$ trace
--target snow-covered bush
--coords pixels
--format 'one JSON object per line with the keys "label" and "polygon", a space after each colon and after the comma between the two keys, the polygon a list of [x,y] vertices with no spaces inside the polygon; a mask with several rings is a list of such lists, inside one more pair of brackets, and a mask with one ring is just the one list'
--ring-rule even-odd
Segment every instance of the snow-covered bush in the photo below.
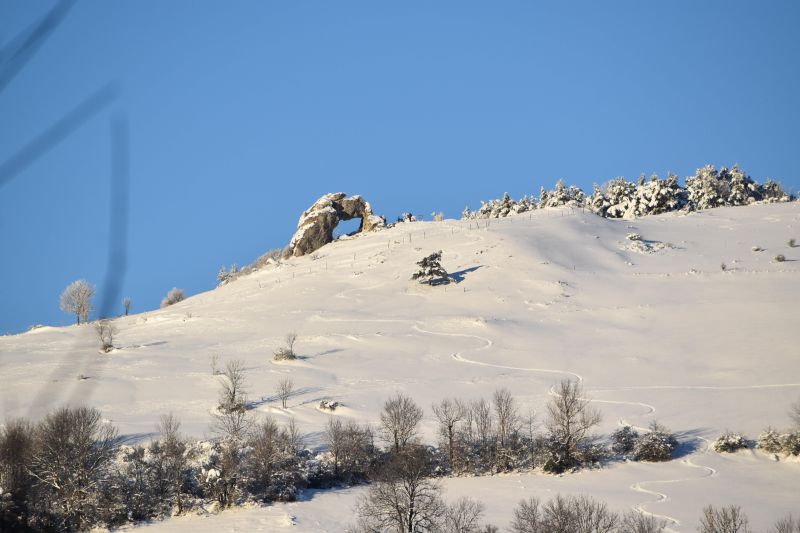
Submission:
{"label": "snow-covered bush", "polygon": [[185,299],[185,294],[183,289],[177,288],[172,288],[168,293],[166,297],[162,300],[161,305],[162,308],[172,305],[181,301]]}
{"label": "snow-covered bush", "polygon": [[772,180],[769,177],[763,185],[758,186],[758,192],[761,200],[769,203],[790,201],[790,198],[779,183]]}
{"label": "snow-covered bush", "polygon": [[612,442],[611,448],[613,452],[620,454],[626,454],[632,452],[639,437],[639,433],[630,426],[625,426],[615,431],[611,436]]}
{"label": "snow-covered bush", "polygon": [[413,222],[417,221],[417,217],[414,215],[408,212],[404,212],[397,218],[397,222]]}
{"label": "snow-covered bush", "polygon": [[438,251],[426,256],[416,263],[421,268],[412,275],[411,279],[424,284],[433,285],[448,284],[455,281],[440,264],[442,251]]}
{"label": "snow-covered bush", "polygon": [[720,453],[733,453],[740,449],[744,449],[748,448],[748,443],[745,437],[740,434],[732,432],[726,432],[720,436],[713,442],[712,447],[714,450]]}
{"label": "snow-covered bush", "polygon": [[783,262],[785,261],[785,257],[783,254],[779,254],[775,256],[774,259],[777,262]]}
{"label": "snow-covered bush", "polygon": [[781,439],[781,434],[771,428],[767,428],[764,432],[759,435],[757,439],[757,448],[758,448],[768,453],[780,453],[782,449]]}
{"label": "snow-covered bush", "polygon": [[650,427],[651,431],[640,436],[636,441],[633,451],[633,458],[638,461],[649,461],[653,462],[666,461],[670,460],[674,451],[678,445],[677,439],[664,427],[655,422]]}
{"label": "snow-covered bush", "polygon": [[781,435],[780,439],[782,451],[784,453],[795,456],[800,455],[800,431],[795,431]]}
{"label": "snow-covered bush", "polygon": [[707,165],[697,170],[695,176],[686,179],[686,189],[689,201],[693,209],[706,209],[719,207],[727,205],[727,201],[730,194],[730,187],[727,181],[720,179],[720,175],[713,165]]}
{"label": "snow-covered bush", "polygon": [[235,263],[231,265],[230,270],[226,270],[224,266],[220,267],[220,269],[217,275],[217,280],[221,286],[234,280],[239,276],[240,272],[238,267]]}

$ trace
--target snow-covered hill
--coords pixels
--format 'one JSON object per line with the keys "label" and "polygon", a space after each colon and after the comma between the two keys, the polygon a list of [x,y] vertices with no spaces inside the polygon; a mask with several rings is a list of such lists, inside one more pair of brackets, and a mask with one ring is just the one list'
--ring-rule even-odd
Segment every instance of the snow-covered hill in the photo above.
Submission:
{"label": "snow-covered hill", "polygon": [[[800,396],[800,350],[796,336],[800,309],[800,249],[787,246],[789,238],[800,238],[800,203],[705,210],[687,215],[669,214],[629,221],[604,219],[577,209],[545,209],[497,220],[413,222],[329,244],[311,256],[293,258],[164,309],[115,319],[119,331],[111,354],[100,354],[92,327],[40,328],[21,335],[0,337],[2,415],[37,418],[62,402],[92,404],[132,439],[151,435],[159,414],[171,411],[182,420],[185,433],[206,436],[220,386],[209,365],[212,357],[244,360],[247,368],[247,390],[257,415],[294,416],[307,435],[306,444],[317,447],[328,414],[316,409],[322,398],[344,404],[333,414],[375,423],[384,399],[395,391],[405,392],[428,410],[423,429],[427,441],[435,442],[435,426],[429,405],[445,397],[486,398],[499,386],[509,388],[524,409],[541,412],[553,384],[562,378],[579,378],[604,415],[601,431],[607,434],[623,423],[644,427],[655,419],[676,431],[692,452],[666,464],[622,464],[560,477],[532,474],[447,480],[447,496],[471,495],[487,503],[487,521],[505,527],[519,498],[561,492],[588,492],[618,510],[633,507],[677,519],[676,531],[693,531],[704,504],[742,504],[756,528],[766,529],[776,518],[797,508],[800,465],[748,451],[724,456],[708,451],[708,442],[728,428],[755,436],[767,426],[786,427],[788,406]],[[332,530],[352,519],[352,506],[360,489],[311,495],[303,502],[225,513],[211,519],[183,518],[152,526],[160,529],[232,528],[271,531],[295,524],[294,531]],[[409,281],[417,259],[443,249],[443,264],[461,283],[429,288]],[[274,363],[271,354],[290,330],[298,333],[297,361]],[[275,384],[289,374],[299,389],[284,410],[274,398]]]}

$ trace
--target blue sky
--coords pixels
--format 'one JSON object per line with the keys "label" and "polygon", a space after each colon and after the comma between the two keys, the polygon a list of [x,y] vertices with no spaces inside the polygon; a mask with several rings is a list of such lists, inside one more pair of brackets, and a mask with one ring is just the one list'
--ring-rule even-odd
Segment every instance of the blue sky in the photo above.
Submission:
{"label": "blue sky", "polygon": [[[114,114],[124,114],[130,126],[131,217],[128,267],[122,292],[132,298],[134,312],[154,308],[172,286],[182,287],[191,294],[213,288],[220,264],[247,263],[266,250],[287,244],[301,211],[324,193],[338,190],[364,195],[378,212],[393,218],[403,211],[457,217],[463,208],[507,191],[514,196],[533,193],[561,178],[587,189],[621,174],[631,179],[643,173],[690,175],[698,166],[741,164],[758,182],[772,176],[793,191],[800,189],[797,160],[800,143],[800,2],[641,2],[427,2],[151,1],[79,1],[27,65],[0,94],[0,163],[105,83],[115,82],[122,92],[113,104],[0,188],[0,277],[0,332],[17,332],[34,323],[67,324],[73,320],[58,309],[58,295],[69,282],[81,277],[102,286],[107,252],[110,157],[109,122]],[[53,6],[42,0],[0,1],[0,47]]]}

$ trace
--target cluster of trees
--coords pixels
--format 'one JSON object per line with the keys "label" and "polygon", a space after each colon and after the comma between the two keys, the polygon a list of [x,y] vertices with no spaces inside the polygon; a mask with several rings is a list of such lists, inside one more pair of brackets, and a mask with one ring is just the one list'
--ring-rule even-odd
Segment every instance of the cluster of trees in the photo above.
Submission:
{"label": "cluster of trees", "polygon": [[593,193],[588,196],[577,186],[566,186],[560,179],[552,191],[541,188],[539,200],[532,196],[515,201],[506,192],[502,199],[485,201],[477,211],[471,211],[466,207],[461,216],[465,219],[498,218],[542,208],[564,206],[585,207],[601,216],[611,218],[631,218],[680,210],[696,210],[727,206],[747,205],[757,202],[787,202],[793,198],[784,192],[780,184],[770,179],[762,184],[757,183],[736,165],[731,168],[722,167],[718,170],[711,165],[707,165],[685,180],[685,187],[681,187],[678,176],[670,174],[664,180],[654,174],[648,180],[642,175],[636,183],[618,177],[601,186],[595,185]]}
{"label": "cluster of trees", "polygon": [[[293,501],[303,488],[322,488],[368,481],[370,487],[359,505],[359,519],[353,531],[444,532],[497,531],[479,524],[483,507],[477,502],[462,499],[449,505],[443,501],[436,478],[451,473],[479,474],[534,467],[557,473],[601,460],[613,453],[639,460],[655,461],[670,459],[676,443],[673,435],[657,424],[642,436],[628,426],[611,435],[609,450],[599,445],[591,432],[600,419],[577,382],[566,380],[553,389],[542,431],[537,431],[533,415],[521,416],[515,398],[505,389],[497,389],[490,400],[443,399],[431,406],[439,430],[439,447],[423,445],[418,429],[426,413],[409,397],[399,393],[386,399],[376,427],[331,415],[323,433],[324,449],[315,453],[304,447],[301,431],[292,419],[281,425],[268,416],[255,422],[246,399],[244,372],[241,362],[231,361],[221,374],[220,402],[212,421],[215,440],[191,441],[180,434],[180,422],[170,414],[160,418],[157,438],[146,444],[119,445],[116,428],[102,419],[100,411],[84,407],[56,409],[35,425],[25,420],[10,420],[0,430],[0,531],[83,530],[178,514],[201,505],[224,508],[245,502]],[[515,515],[513,532],[576,531],[642,532],[661,531],[661,525],[637,516],[617,516],[595,502],[567,497],[542,504],[534,499],[522,504]],[[607,529],[555,529],[555,517],[583,516],[603,517]],[[288,377],[275,387],[284,407],[294,385]],[[708,528],[708,532],[736,530]]]}

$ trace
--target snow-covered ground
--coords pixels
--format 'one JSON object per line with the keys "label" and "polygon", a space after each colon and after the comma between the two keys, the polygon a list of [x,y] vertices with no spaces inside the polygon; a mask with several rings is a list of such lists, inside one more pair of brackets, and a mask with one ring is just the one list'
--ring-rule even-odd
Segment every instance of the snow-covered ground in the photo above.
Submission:
{"label": "snow-covered ground", "polygon": [[[787,246],[789,238],[800,238],[800,203],[715,209],[686,215],[671,214],[634,220],[609,220],[568,208],[542,210],[500,220],[416,222],[330,244],[314,254],[268,268],[164,309],[117,319],[116,350],[100,355],[92,327],[40,328],[21,335],[0,337],[1,414],[36,418],[66,401],[96,406],[131,439],[148,439],[161,413],[172,411],[182,420],[184,432],[200,437],[210,434],[208,427],[220,386],[210,370],[211,355],[246,361],[249,394],[257,416],[295,417],[312,447],[320,445],[320,432],[329,415],[316,409],[321,398],[344,403],[334,414],[375,423],[384,399],[395,391],[405,392],[426,408],[424,440],[436,441],[430,403],[449,396],[473,399],[505,386],[515,395],[523,411],[542,412],[554,382],[577,377],[605,415],[600,431],[607,434],[623,423],[646,427],[654,418],[680,434],[683,456],[664,464],[627,463],[561,476],[526,474],[444,480],[447,499],[469,494],[487,505],[486,521],[505,528],[519,499],[563,492],[591,494],[619,510],[634,508],[675,519],[674,531],[694,531],[703,505],[741,504],[756,530],[764,530],[800,502],[800,464],[749,451],[724,456],[708,450],[708,442],[728,428],[754,437],[767,426],[788,427],[788,406],[800,397],[800,350],[797,339],[800,311],[800,249]],[[211,517],[183,517],[149,526],[158,530],[251,530],[336,531],[352,520],[353,505],[362,488],[309,494],[297,503],[230,511]],[[426,287],[409,281],[416,260],[441,248],[444,266],[462,282],[445,287]],[[298,361],[274,364],[271,354],[290,330],[298,332]],[[299,389],[283,410],[273,394],[277,381],[290,374]],[[644,242],[627,240],[628,233],[640,233]],[[787,261],[772,261],[779,252]]]}

